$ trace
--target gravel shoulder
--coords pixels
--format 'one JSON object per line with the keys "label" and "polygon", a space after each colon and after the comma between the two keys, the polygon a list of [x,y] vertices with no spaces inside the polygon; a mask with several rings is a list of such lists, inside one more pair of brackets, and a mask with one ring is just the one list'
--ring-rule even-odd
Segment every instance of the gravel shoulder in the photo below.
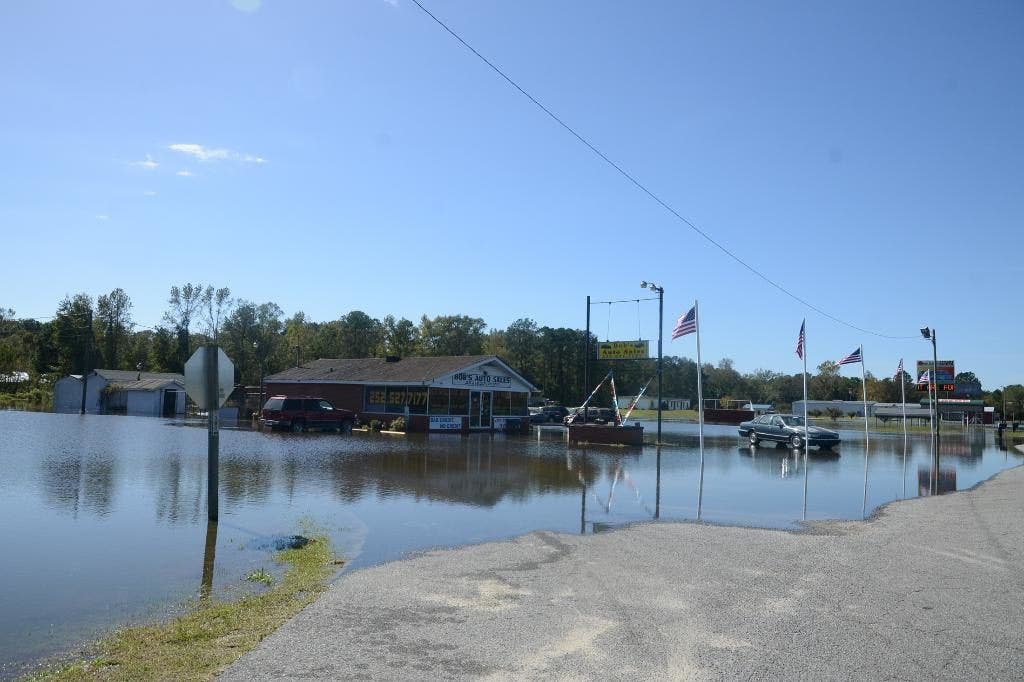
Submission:
{"label": "gravel shoulder", "polygon": [[1005,471],[976,488],[950,495],[891,503],[866,522],[821,522],[797,532],[680,523],[651,523],[587,537],[538,532],[504,542],[438,551],[344,575],[328,592],[223,673],[223,680],[326,678],[336,679],[595,678],[699,679],[804,677],[811,678],[1018,678],[1024,666],[1024,466]]}

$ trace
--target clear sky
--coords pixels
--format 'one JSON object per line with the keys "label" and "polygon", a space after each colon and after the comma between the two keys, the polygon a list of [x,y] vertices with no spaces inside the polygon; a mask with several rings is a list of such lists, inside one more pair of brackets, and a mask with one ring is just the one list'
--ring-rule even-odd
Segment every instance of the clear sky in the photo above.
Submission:
{"label": "clear sky", "polygon": [[[775,290],[712,246],[611,169],[406,0],[125,2],[38,2],[0,4],[0,222],[3,247],[0,304],[24,316],[50,316],[64,294],[128,291],[139,324],[158,323],[171,285],[199,281],[232,288],[234,295],[326,321],[358,308],[376,317],[469,314],[500,328],[523,316],[542,325],[584,327],[586,299],[638,299],[644,278],[664,285],[666,339],[677,316],[700,299],[703,359],[733,358],[739,370],[800,371],[793,349],[801,319],[807,317],[810,364],[839,358],[863,344],[868,370],[883,377],[932,353],[916,330],[926,324],[938,329],[939,356],[979,375],[987,389],[1024,380],[1020,299],[1024,252],[1024,4],[1016,0],[969,2],[652,2],[424,0],[424,4],[546,105],[695,224],[768,276],[820,308],[859,327],[905,339],[886,339],[839,325]],[[593,328],[601,339],[657,338],[657,304],[595,306]],[[693,336],[666,345],[666,353],[694,356]]]}

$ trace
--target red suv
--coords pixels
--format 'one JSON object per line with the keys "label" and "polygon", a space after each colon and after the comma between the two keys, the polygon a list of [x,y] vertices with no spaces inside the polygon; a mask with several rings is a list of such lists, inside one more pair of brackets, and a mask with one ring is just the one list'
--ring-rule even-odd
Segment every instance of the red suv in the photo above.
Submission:
{"label": "red suv", "polygon": [[332,403],[322,398],[311,396],[296,396],[276,395],[269,398],[263,407],[261,415],[263,425],[273,430],[290,430],[294,432],[302,432],[309,429],[336,430],[342,433],[350,433],[358,417],[354,412],[334,407]]}

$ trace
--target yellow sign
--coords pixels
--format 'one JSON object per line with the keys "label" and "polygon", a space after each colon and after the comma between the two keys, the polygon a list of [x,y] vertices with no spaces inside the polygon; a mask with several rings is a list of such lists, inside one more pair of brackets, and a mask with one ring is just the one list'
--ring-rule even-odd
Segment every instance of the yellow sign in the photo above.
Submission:
{"label": "yellow sign", "polygon": [[636,341],[607,341],[598,343],[598,359],[608,360],[645,359],[649,357],[649,342],[646,340],[638,340]]}

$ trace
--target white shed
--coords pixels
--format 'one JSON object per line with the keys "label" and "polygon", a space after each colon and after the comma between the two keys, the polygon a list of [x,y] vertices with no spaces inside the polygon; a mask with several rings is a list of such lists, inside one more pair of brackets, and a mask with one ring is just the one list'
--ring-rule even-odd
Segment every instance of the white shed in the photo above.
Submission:
{"label": "white shed", "polygon": [[[94,414],[124,414],[136,416],[169,417],[183,416],[185,411],[184,377],[180,374],[98,369],[88,374],[85,390],[85,411]],[[76,413],[81,410],[82,402],[83,380],[82,375],[70,375],[57,381],[54,390],[54,411],[62,413]]]}

